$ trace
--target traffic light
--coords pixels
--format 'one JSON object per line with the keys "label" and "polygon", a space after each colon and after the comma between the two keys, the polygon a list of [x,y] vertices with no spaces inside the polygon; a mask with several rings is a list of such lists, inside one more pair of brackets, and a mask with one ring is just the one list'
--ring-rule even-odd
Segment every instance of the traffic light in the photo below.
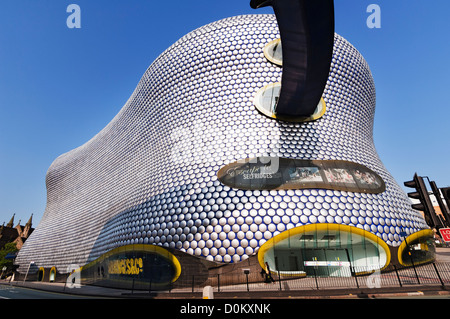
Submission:
{"label": "traffic light", "polygon": [[441,222],[437,216],[434,209],[425,184],[422,177],[418,176],[416,172],[412,181],[403,182],[406,187],[414,188],[417,190],[414,192],[408,193],[408,197],[415,199],[417,199],[421,202],[417,204],[412,204],[412,208],[423,212],[426,221],[429,226],[437,229],[442,228]]}
{"label": "traffic light", "polygon": [[[439,215],[439,217],[444,217],[442,218],[441,219],[442,225],[448,227],[450,226],[450,213],[448,209],[444,203],[442,199],[441,194],[439,189],[434,181],[429,181],[432,190],[439,205],[442,215]],[[444,193],[444,191],[441,192]]]}
{"label": "traffic light", "polygon": [[[450,187],[446,187],[448,188],[442,188],[440,189],[445,200],[447,205],[448,210],[450,211]],[[450,220],[449,221],[450,223]]]}

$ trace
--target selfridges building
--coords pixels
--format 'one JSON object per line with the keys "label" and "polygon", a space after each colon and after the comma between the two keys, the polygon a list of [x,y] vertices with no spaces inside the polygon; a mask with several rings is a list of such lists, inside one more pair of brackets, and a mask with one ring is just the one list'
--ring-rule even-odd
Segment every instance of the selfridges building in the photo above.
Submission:
{"label": "selfridges building", "polygon": [[46,211],[39,225],[20,251],[16,261],[22,274],[30,270],[30,262],[40,271],[67,274],[71,264],[82,266],[82,276],[110,286],[117,286],[131,278],[163,285],[169,283],[174,285],[193,274],[208,276],[212,269],[237,269],[251,265],[288,276],[309,274],[309,265],[320,269],[321,262],[328,264],[327,276],[346,275],[345,269],[376,270],[395,264],[409,265],[409,246],[414,245],[415,262],[433,260],[432,232],[419,212],[412,209],[410,201],[379,159],[373,141],[373,126],[375,107],[375,85],[368,64],[354,46],[333,31],[332,53],[321,99],[311,116],[277,117],[277,102],[281,100],[284,64],[290,45],[282,45],[278,17],[269,13],[231,17],[206,25],[186,35],[161,54],[146,71],[134,92],[116,117],[101,131],[84,145],[58,157],[48,170],[46,180],[48,195]]}

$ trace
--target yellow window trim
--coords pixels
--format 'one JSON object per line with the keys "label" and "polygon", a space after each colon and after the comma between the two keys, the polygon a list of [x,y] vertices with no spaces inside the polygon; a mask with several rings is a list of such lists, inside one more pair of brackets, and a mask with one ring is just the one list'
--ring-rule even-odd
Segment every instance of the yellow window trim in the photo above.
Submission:
{"label": "yellow window trim", "polygon": [[279,38],[268,43],[264,48],[264,54],[267,60],[279,66],[282,66],[284,61],[276,59],[270,54],[269,55],[269,50],[275,45],[279,44],[281,41],[281,39]]}
{"label": "yellow window trim", "polygon": [[291,118],[291,117],[287,118],[279,116],[275,114],[265,110],[259,102],[261,95],[266,91],[272,88],[277,86],[281,86],[281,82],[277,82],[269,84],[258,90],[253,101],[255,108],[262,114],[270,118],[275,119],[281,120],[289,122],[307,122],[314,121],[320,118],[325,114],[327,109],[325,99],[321,98],[320,102],[322,105],[322,109],[320,113],[315,113],[308,117]]}
{"label": "yellow window trim", "polygon": [[54,275],[53,281],[56,280],[56,272],[57,274],[56,267],[54,266],[50,269],[49,274],[49,282],[51,279],[53,273]]}
{"label": "yellow window trim", "polygon": [[[412,243],[416,240],[422,238],[433,238],[434,236],[434,231],[430,229],[425,229],[412,234],[407,237],[406,238],[401,244],[398,249],[398,259],[400,264],[404,266],[407,266],[411,264],[406,264],[403,260],[402,255],[407,246],[407,243],[411,244]],[[419,263],[424,263],[432,260],[426,260]]]}
{"label": "yellow window trim", "polygon": [[142,244],[130,244],[132,245],[127,245],[116,248],[106,253],[99,257],[95,260],[84,266],[80,268],[83,269],[89,268],[116,254],[128,252],[141,252],[154,253],[164,258],[173,264],[175,268],[175,275],[171,282],[174,282],[180,277],[181,273],[181,265],[178,259],[171,253],[167,250],[159,246],[154,245]]}
{"label": "yellow window trim", "polygon": [[278,243],[292,236],[308,232],[317,230],[321,231],[325,230],[340,231],[357,234],[370,240],[378,244],[382,247],[386,254],[386,263],[381,269],[385,268],[390,264],[391,256],[390,250],[387,244],[379,237],[374,234],[359,228],[351,226],[338,224],[318,223],[320,224],[310,224],[290,229],[281,233],[274,237],[270,239],[265,243],[261,246],[258,252],[258,261],[261,267],[265,270],[264,257],[268,250]]}
{"label": "yellow window trim", "polygon": [[39,280],[43,282],[44,281],[45,273],[45,269],[42,267],[40,267],[38,272],[38,276],[39,278],[39,274],[42,270],[42,278],[43,279]]}

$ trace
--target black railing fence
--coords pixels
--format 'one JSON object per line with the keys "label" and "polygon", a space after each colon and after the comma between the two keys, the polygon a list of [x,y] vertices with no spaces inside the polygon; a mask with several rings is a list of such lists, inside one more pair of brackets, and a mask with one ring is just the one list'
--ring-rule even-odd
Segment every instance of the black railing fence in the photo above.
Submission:
{"label": "black railing fence", "polygon": [[185,278],[183,283],[178,282],[176,287],[169,287],[168,291],[177,292],[200,292],[207,286],[211,286],[216,292],[239,291],[272,291],[277,290],[281,291],[296,290],[349,288],[368,288],[401,287],[412,285],[439,285],[444,287],[450,284],[450,263],[431,263],[423,265],[410,267],[389,266],[381,271],[374,271],[370,269],[359,267],[344,267],[338,271],[334,268],[328,271],[326,266],[310,266],[304,274],[272,272],[268,275],[264,273],[244,271],[240,273],[212,275],[200,285],[195,277]]}
{"label": "black railing fence", "polygon": [[[172,284],[166,284],[162,285],[157,282],[147,281],[137,278],[133,280],[102,280],[80,276],[79,281],[69,273],[57,282],[64,282],[68,289],[74,283],[130,290],[134,292],[193,292],[200,293],[208,286],[212,287],[214,292],[255,291],[291,291],[346,288],[378,288],[416,286],[433,286],[450,287],[450,263],[440,262],[434,262],[422,265],[414,265],[407,267],[391,265],[379,271],[363,267],[305,266],[304,272],[284,272],[274,271],[267,273],[260,269],[254,268],[212,275],[193,276],[187,275],[182,276]],[[17,274],[14,280],[19,282],[36,281],[36,274]]]}

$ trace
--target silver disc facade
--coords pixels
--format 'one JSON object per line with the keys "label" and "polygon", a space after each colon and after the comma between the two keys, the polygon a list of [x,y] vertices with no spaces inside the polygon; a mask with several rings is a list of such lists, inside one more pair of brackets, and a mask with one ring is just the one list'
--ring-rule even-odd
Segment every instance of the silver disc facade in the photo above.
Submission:
{"label": "silver disc facade", "polygon": [[[49,169],[47,176],[48,201],[45,213],[39,225],[23,247],[16,261],[24,273],[32,260],[40,267],[55,267],[62,272],[71,264],[83,265],[118,247],[134,244],[144,244],[162,246],[218,263],[237,263],[257,254],[264,244],[287,231],[311,225],[340,225],[372,234],[391,249],[399,247],[404,240],[403,231],[409,236],[429,228],[420,213],[411,209],[410,201],[380,161],[373,143],[373,126],[375,107],[375,85],[368,65],[358,51],[345,39],[336,34],[330,75],[323,96],[327,111],[319,118],[311,121],[291,123],[274,119],[259,113],[253,100],[260,89],[281,80],[282,67],[268,60],[263,51],[267,44],[279,38],[277,22],[273,15],[246,15],[228,18],[202,27],[183,37],[158,57],[147,70],[125,106],[107,126],[87,143],[57,158]],[[219,181],[218,172],[226,165],[244,159],[264,156],[289,159],[327,161],[345,161],[361,165],[376,173],[385,182],[385,191],[378,193],[355,192],[328,188],[276,189],[241,189],[228,186]]]}

